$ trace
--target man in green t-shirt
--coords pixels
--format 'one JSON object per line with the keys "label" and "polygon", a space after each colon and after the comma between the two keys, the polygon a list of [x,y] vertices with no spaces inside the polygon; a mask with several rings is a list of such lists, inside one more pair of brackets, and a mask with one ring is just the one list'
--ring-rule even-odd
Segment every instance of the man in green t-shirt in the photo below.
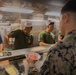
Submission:
{"label": "man in green t-shirt", "polygon": [[30,33],[32,29],[32,26],[30,25],[26,25],[23,30],[21,30],[19,29],[11,32],[5,36],[5,41],[8,46],[9,46],[9,42],[8,42],[10,37],[15,38],[15,40],[13,48],[14,50],[26,48],[29,48],[33,46],[33,37]]}
{"label": "man in green t-shirt", "polygon": [[48,24],[45,31],[42,31],[39,35],[38,39],[40,47],[41,46],[45,46],[50,44],[54,44],[55,42],[54,36],[52,32],[54,28],[54,22],[52,22]]}

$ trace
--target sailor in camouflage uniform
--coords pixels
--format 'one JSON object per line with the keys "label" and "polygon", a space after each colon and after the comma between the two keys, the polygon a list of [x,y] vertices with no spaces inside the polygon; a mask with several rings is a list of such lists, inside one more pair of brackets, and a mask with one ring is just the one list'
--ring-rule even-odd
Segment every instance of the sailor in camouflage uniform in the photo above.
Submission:
{"label": "sailor in camouflage uniform", "polygon": [[60,26],[61,33],[65,36],[64,39],[55,44],[54,46],[50,48],[47,58],[43,64],[43,66],[42,66],[40,71],[40,75],[76,75],[76,0],[72,0],[70,1],[64,5],[64,6],[61,11],[61,15]]}

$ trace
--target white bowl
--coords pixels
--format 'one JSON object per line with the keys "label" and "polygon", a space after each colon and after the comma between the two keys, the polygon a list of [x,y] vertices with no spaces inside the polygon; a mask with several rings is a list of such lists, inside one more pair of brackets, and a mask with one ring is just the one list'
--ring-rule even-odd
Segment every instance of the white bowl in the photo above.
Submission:
{"label": "white bowl", "polygon": [[[34,54],[37,55],[38,58],[36,60],[39,60],[41,56],[38,53],[35,53],[35,52],[27,52],[27,53],[25,53],[26,58],[28,58],[28,54]],[[35,60],[35,59],[34,60]]]}

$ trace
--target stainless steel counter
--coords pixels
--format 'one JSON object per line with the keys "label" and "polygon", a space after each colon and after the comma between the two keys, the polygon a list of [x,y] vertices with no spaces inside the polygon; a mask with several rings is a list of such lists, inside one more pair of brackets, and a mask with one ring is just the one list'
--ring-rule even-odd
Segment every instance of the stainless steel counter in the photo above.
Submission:
{"label": "stainless steel counter", "polygon": [[[45,60],[47,56],[48,55],[44,52],[48,52],[50,47],[53,45],[48,45],[50,46],[39,46],[25,49],[22,49],[10,51],[7,51],[12,53],[12,55],[10,56],[4,56],[0,57],[0,61],[5,60],[11,60],[13,61],[9,61],[9,65],[8,66],[11,64],[17,69],[20,74],[20,72],[21,68],[20,70],[21,66],[22,65],[24,69],[23,73],[25,73],[22,75],[28,75],[29,68],[29,64],[28,64],[26,59],[24,58],[26,58],[25,55],[26,53],[31,52],[35,52],[43,54],[41,56],[42,58],[35,63],[35,65],[38,71],[40,71],[40,68]],[[18,64],[19,66],[18,65],[19,69],[18,70],[16,65]],[[14,63],[17,63],[15,66]],[[20,59],[21,59],[21,60],[20,61]]]}
{"label": "stainless steel counter", "polygon": [[3,60],[13,58],[18,57],[23,55],[24,57],[25,55],[25,53],[30,52],[34,52],[41,53],[48,52],[50,47],[53,45],[48,45],[50,46],[39,46],[30,48],[24,49],[22,49],[10,51],[7,52],[11,52],[12,55],[8,56],[0,56],[0,60]]}

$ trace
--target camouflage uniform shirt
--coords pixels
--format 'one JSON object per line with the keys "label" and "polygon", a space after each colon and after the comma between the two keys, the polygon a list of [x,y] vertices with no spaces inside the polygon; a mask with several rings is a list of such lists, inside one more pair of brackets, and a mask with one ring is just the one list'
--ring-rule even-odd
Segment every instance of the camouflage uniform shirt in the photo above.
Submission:
{"label": "camouflage uniform shirt", "polygon": [[42,67],[41,66],[40,75],[76,75],[76,30],[72,30],[74,31],[69,32],[62,41],[61,41],[57,43],[52,47],[50,48],[49,53],[46,60],[45,61]]}

